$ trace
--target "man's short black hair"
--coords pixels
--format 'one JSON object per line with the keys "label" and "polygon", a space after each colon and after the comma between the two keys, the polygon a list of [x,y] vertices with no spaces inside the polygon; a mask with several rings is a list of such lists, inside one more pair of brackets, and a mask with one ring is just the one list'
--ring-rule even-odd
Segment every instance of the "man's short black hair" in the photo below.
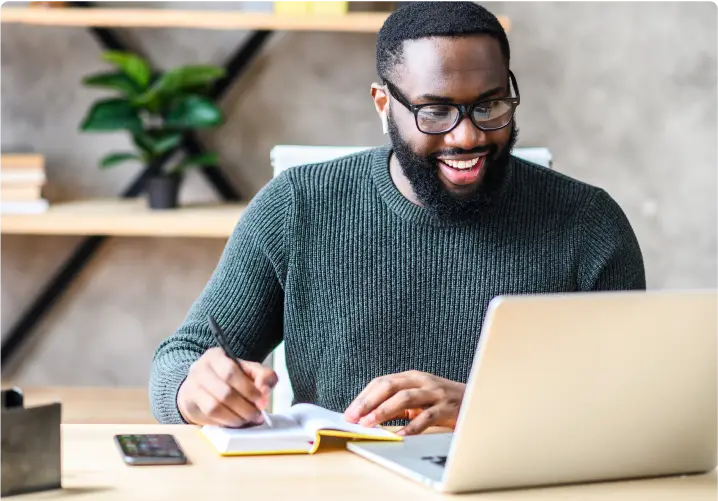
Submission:
{"label": "man's short black hair", "polygon": [[492,36],[498,41],[507,66],[509,65],[510,57],[509,43],[505,31],[496,17],[483,7],[473,2],[440,1],[436,2],[422,1],[415,1],[398,9],[388,17],[379,32],[376,47],[376,56],[377,72],[382,81],[389,79],[394,66],[402,61],[403,41],[439,36],[456,37],[464,35],[485,34]]}

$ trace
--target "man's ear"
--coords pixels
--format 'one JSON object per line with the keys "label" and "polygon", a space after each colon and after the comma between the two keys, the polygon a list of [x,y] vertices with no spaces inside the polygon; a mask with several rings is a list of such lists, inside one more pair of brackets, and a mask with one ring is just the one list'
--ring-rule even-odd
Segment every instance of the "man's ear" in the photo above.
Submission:
{"label": "man's ear", "polygon": [[382,124],[383,133],[388,134],[388,122],[387,118],[388,106],[389,101],[386,92],[385,87],[377,83],[373,83],[371,87],[371,94],[374,101],[375,107],[380,117]]}
{"label": "man's ear", "polygon": [[384,109],[388,104],[388,98],[385,87],[377,83],[373,83],[371,86],[371,93],[377,112],[381,114],[384,110]]}

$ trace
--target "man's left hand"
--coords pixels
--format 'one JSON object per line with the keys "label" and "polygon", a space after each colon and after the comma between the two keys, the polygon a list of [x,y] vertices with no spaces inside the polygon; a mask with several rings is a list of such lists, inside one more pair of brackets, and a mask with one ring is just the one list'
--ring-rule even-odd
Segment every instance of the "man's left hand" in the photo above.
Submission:
{"label": "man's left hand", "polygon": [[370,427],[394,419],[409,419],[410,423],[397,432],[401,435],[410,435],[420,433],[430,426],[437,426],[455,428],[466,385],[416,370],[376,378],[370,382],[345,411],[344,416],[347,421]]}

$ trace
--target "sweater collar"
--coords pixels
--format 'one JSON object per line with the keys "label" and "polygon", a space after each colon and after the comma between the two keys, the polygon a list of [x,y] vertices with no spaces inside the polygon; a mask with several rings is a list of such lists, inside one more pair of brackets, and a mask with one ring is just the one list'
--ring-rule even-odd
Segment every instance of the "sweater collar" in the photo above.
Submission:
{"label": "sweater collar", "polygon": [[398,189],[391,178],[389,167],[389,161],[393,150],[391,145],[384,145],[373,150],[371,171],[374,183],[381,197],[390,209],[403,219],[419,224],[440,227],[470,226],[482,222],[484,218],[497,214],[513,177],[514,163],[512,156],[507,169],[506,175],[499,188],[499,192],[494,204],[490,207],[480,216],[473,220],[459,222],[438,220],[422,207],[408,200]]}

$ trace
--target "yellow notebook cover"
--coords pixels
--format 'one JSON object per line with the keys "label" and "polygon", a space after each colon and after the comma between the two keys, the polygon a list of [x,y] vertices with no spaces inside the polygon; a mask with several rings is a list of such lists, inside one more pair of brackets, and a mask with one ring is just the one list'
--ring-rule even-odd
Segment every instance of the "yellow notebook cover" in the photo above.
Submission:
{"label": "yellow notebook cover", "polygon": [[226,456],[249,455],[291,454],[314,454],[319,447],[322,436],[331,436],[357,440],[379,440],[402,441],[402,437],[380,427],[369,428],[346,422],[341,414],[310,404],[298,404],[293,406],[284,414],[270,414],[272,427],[265,424],[240,428],[227,428],[216,426],[202,426],[201,431],[220,455]]}

